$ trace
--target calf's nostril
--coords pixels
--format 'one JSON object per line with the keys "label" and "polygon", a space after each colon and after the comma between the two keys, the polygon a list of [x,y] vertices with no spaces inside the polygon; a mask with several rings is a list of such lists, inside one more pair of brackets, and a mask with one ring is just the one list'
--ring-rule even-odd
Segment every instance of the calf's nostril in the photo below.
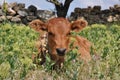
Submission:
{"label": "calf's nostril", "polygon": [[57,48],[56,50],[58,54],[58,55],[63,56],[64,56],[66,49],[64,48]]}

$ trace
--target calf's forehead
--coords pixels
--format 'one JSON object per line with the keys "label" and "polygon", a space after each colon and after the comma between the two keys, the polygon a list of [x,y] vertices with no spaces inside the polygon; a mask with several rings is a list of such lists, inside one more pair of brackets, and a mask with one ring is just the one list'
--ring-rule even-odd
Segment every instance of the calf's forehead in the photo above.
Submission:
{"label": "calf's forehead", "polygon": [[60,32],[64,32],[62,33],[70,31],[71,27],[70,29],[70,23],[67,19],[61,18],[55,18],[53,19],[52,19],[47,22],[48,26],[48,31],[57,32],[57,31]]}

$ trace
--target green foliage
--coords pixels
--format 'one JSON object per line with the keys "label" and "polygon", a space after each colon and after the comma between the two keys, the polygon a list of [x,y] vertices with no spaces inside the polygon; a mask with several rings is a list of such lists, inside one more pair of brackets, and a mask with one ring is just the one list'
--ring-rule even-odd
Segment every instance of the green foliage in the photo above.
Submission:
{"label": "green foliage", "polygon": [[[92,78],[96,76],[96,78],[101,80],[111,80],[109,79],[114,80],[112,79],[117,80],[119,80],[120,72],[120,26],[116,25],[112,25],[110,27],[110,25],[108,26],[95,24],[95,25],[90,26],[86,28],[81,32],[78,34],[83,36],[85,37],[92,42],[94,46],[93,46],[98,55],[100,55],[100,60],[96,61],[94,62],[96,63],[91,62],[94,64],[91,65],[90,63],[90,65],[95,67],[95,69],[92,69],[93,71],[91,71],[92,76],[91,76]],[[94,75],[94,70],[95,70],[95,74]],[[92,66],[91,68],[93,68]]]}
{"label": "green foliage", "polygon": [[[1,72],[5,72],[0,75],[1,80],[3,78],[8,78],[15,79],[16,77],[21,78],[26,77],[24,76],[28,73],[27,72],[33,65],[31,58],[32,53],[36,53],[37,51],[35,47],[34,48],[35,42],[38,36],[37,33],[36,33],[28,27],[20,25],[15,24],[11,24],[7,23],[5,24],[1,24],[0,27],[0,67],[2,68],[2,65],[6,66],[6,70],[4,71],[0,71]],[[2,70],[4,69],[0,69],[1,70]],[[7,75],[10,74],[12,75]],[[3,75],[4,74],[6,75]]]}
{"label": "green foliage", "polygon": [[[65,63],[64,61],[64,66],[62,66],[62,68],[55,71],[52,67],[54,64],[54,62],[50,60],[49,56],[47,54],[46,58],[46,62],[45,65],[36,67],[36,65],[32,63],[32,59],[31,58],[32,54],[37,54],[37,50],[35,46],[35,43],[38,37],[38,33],[31,29],[27,26],[20,25],[8,23],[4,23],[6,24],[0,24],[0,80],[18,80],[26,78],[26,74],[27,75],[31,73],[33,74],[28,77],[32,76],[34,79],[31,80],[35,80],[43,79],[59,80],[119,80],[120,78],[120,26],[114,24],[112,25],[107,26],[105,25],[101,25],[95,24],[85,28],[84,30],[78,33],[73,33],[73,35],[78,35],[86,37],[92,44],[91,53],[92,57],[92,61],[87,64],[83,64],[85,63],[80,59],[79,58],[77,52],[77,48],[69,51],[66,56]],[[72,44],[73,46],[72,42],[70,46],[72,49]],[[40,71],[44,71],[45,72],[44,74]],[[36,78],[35,75],[38,75]],[[34,69],[34,73],[33,71]],[[52,79],[51,77],[52,75]]]}
{"label": "green foliage", "polygon": [[4,13],[6,14],[7,10],[7,6],[8,6],[6,1],[4,0],[3,3],[3,7],[2,5]]}
{"label": "green foliage", "polygon": [[101,56],[103,58],[107,58],[105,57],[110,56],[111,53],[113,57],[113,53],[114,55],[116,51],[119,51],[119,49],[118,49],[120,46],[119,47],[120,41],[119,43],[120,33],[120,26],[114,25],[106,27],[105,25],[100,25],[94,24],[96,25],[93,25],[84,29],[83,31],[78,34],[81,35],[85,37],[92,42],[95,47],[97,51]]}
{"label": "green foliage", "polygon": [[4,79],[8,76],[10,76],[9,70],[10,72],[10,66],[9,62],[3,62],[0,66],[0,75],[1,79]]}

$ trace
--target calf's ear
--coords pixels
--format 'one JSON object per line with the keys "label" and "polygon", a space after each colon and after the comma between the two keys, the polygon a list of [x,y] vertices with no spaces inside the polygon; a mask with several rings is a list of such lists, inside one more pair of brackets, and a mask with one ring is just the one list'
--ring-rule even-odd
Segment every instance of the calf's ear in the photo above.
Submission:
{"label": "calf's ear", "polygon": [[78,20],[77,20],[72,23],[71,24],[71,30],[73,30],[77,32],[81,30],[86,27],[88,23],[87,22],[86,20],[80,19]]}
{"label": "calf's ear", "polygon": [[38,20],[33,20],[33,21],[29,23],[29,26],[35,30],[39,32],[40,31],[47,31],[47,25],[43,22],[37,19]]}

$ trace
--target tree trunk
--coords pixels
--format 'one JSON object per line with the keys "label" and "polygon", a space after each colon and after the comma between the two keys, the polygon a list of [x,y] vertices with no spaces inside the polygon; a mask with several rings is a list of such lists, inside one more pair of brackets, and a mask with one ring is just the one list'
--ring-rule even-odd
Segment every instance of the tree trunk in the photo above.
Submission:
{"label": "tree trunk", "polygon": [[55,6],[57,13],[57,17],[62,17],[66,18],[66,17],[70,4],[73,0],[65,0],[64,5],[62,4],[64,3],[61,3],[55,0],[46,0],[49,2],[53,3]]}

